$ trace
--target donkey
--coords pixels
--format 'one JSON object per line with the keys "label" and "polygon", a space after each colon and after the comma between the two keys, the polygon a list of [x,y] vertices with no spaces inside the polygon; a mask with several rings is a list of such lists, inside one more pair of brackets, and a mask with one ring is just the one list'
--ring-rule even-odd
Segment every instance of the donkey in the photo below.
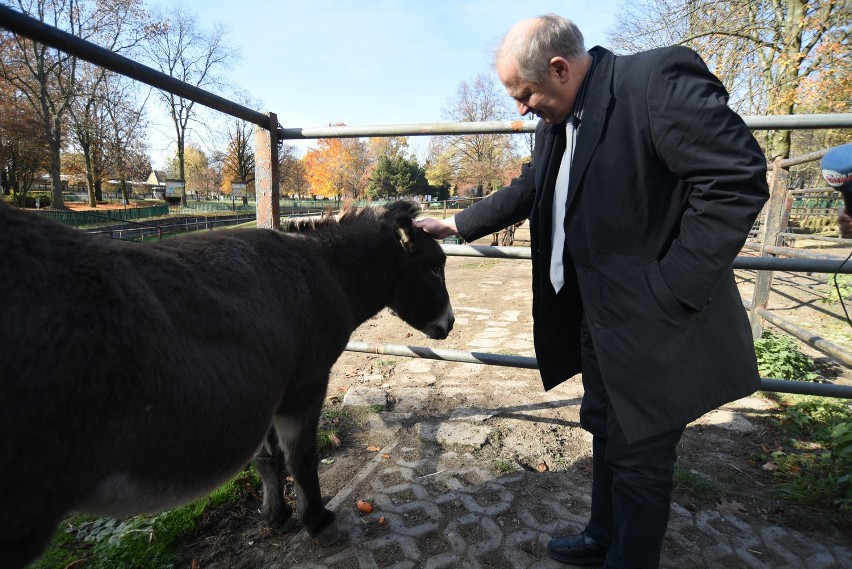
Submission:
{"label": "donkey", "polygon": [[[293,225],[290,232],[256,229],[214,231],[152,244],[117,242],[97,237],[0,205],[0,508],[0,557],[5,567],[21,568],[39,555],[62,518],[72,510],[119,517],[165,510],[208,494],[249,462],[273,427],[298,490],[300,520],[310,535],[325,546],[341,539],[332,512],[324,507],[319,487],[316,434],[330,370],[356,327],[385,307],[431,338],[445,339],[455,322],[444,278],[445,256],[436,241],[411,224],[420,208],[402,200],[381,208],[349,208],[338,218]],[[265,499],[265,510],[279,525],[292,515],[269,468],[260,467],[265,489],[280,492]]]}

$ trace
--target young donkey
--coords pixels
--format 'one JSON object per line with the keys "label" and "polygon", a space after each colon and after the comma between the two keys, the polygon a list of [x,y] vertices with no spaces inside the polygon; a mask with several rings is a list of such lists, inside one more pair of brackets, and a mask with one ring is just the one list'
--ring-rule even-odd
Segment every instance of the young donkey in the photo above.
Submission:
{"label": "young donkey", "polygon": [[[403,200],[381,208],[350,209],[335,219],[293,226],[290,233],[256,229],[215,231],[147,245],[106,240],[0,205],[0,497],[0,554],[4,567],[21,567],[39,555],[62,517],[73,510],[119,517],[164,510],[205,495],[242,468],[257,451],[273,426],[300,493],[300,520],[315,539],[327,545],[340,539],[333,514],[323,506],[317,473],[316,431],[331,367],[342,352],[353,329],[387,306],[410,325],[439,340],[447,337],[454,320],[444,280],[445,256],[436,241],[411,224],[420,209]],[[265,512],[281,525],[292,513],[280,496],[280,482],[261,458],[264,488],[279,493],[265,497]]]}

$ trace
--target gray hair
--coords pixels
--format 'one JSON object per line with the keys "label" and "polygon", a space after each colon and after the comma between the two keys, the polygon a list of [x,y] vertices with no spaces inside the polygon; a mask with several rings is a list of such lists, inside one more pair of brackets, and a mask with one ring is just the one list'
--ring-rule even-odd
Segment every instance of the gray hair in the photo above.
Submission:
{"label": "gray hair", "polygon": [[517,64],[520,79],[538,84],[546,79],[550,60],[554,57],[563,57],[567,59],[576,59],[586,53],[583,36],[578,27],[570,20],[555,14],[551,13],[536,18],[535,24],[525,34],[511,33],[506,35],[497,50],[494,61],[495,65],[506,57],[512,57]]}

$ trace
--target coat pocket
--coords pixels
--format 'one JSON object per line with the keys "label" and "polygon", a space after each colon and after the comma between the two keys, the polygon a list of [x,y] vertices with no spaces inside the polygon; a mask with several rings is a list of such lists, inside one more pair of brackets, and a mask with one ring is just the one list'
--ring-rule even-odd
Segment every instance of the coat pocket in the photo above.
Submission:
{"label": "coat pocket", "polygon": [[651,295],[660,309],[670,318],[677,322],[682,322],[693,314],[687,307],[676,298],[669,288],[661,272],[658,260],[653,260],[645,265],[644,270],[650,291]]}

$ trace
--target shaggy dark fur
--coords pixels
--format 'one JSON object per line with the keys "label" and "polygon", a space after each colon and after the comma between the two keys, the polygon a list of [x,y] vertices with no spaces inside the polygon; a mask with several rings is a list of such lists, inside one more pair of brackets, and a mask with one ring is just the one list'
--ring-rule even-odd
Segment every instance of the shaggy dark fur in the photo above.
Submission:
{"label": "shaggy dark fur", "polygon": [[[272,424],[300,493],[300,517],[310,534],[326,545],[340,538],[332,513],[323,507],[317,475],[316,430],[330,370],[355,328],[387,305],[408,323],[435,338],[445,338],[454,322],[443,277],[445,257],[436,241],[411,225],[418,207],[398,201],[382,209],[348,210],[339,223],[329,219],[292,233],[263,230],[221,230],[146,245],[106,240],[0,205],[0,496],[0,558],[4,567],[21,567],[39,555],[63,515],[75,510],[118,517],[167,509],[207,494],[243,467],[261,446]],[[280,525],[291,515],[279,492],[267,498],[267,513]],[[265,488],[280,488],[267,464],[259,465]]]}

